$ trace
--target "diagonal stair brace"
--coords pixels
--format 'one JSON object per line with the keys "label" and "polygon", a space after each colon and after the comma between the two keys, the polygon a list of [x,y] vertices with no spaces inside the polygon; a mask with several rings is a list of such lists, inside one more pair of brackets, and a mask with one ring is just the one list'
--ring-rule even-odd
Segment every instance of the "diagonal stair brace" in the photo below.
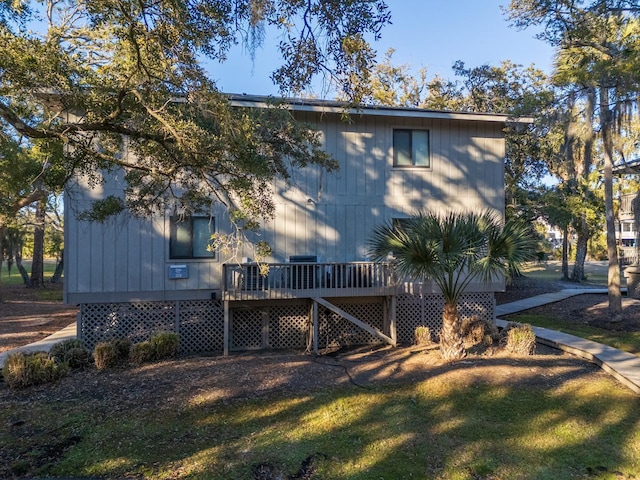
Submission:
{"label": "diagonal stair brace", "polygon": [[359,327],[379,338],[385,342],[395,347],[397,346],[396,342],[391,338],[376,328],[365,323],[328,301],[319,297],[314,297],[312,300],[327,308]]}

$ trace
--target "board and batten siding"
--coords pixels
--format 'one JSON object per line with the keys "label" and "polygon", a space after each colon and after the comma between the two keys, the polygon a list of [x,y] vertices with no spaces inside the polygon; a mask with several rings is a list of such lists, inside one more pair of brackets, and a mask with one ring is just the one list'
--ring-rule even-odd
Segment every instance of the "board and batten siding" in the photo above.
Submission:
{"label": "board and batten siding", "polygon": [[[340,167],[338,172],[326,173],[314,167],[294,173],[289,186],[276,184],[276,218],[264,224],[261,238],[269,242],[273,249],[273,261],[287,261],[292,255],[316,255],[319,261],[353,261],[366,260],[366,239],[375,225],[400,217],[410,216],[420,210],[431,209],[437,211],[469,211],[490,210],[504,214],[504,191],[503,187],[505,144],[500,124],[493,123],[388,118],[356,116],[351,123],[342,122],[337,115],[324,115],[318,120],[308,113],[300,119],[320,130],[324,148],[338,160]],[[428,129],[430,133],[431,168],[393,168],[392,133],[394,128]]]}
{"label": "board and batten siding", "polygon": [[[149,218],[134,218],[124,215],[118,215],[102,223],[79,220],[76,216],[90,207],[92,201],[104,198],[109,195],[122,196],[122,185],[117,177],[107,176],[106,184],[90,187],[85,179],[77,179],[76,183],[68,187],[65,193],[65,303],[81,303],[178,300],[183,299],[210,299],[212,291],[220,288],[220,262],[219,258],[208,260],[169,260],[169,218],[161,216]],[[168,279],[168,267],[173,264],[187,264],[189,268],[189,278],[174,280]]]}
{"label": "board and batten siding", "polygon": [[[375,225],[425,209],[465,211],[491,210],[504,214],[504,168],[505,144],[502,122],[439,118],[411,118],[354,113],[350,122],[343,122],[338,113],[295,112],[296,117],[319,130],[323,146],[339,163],[340,170],[328,173],[316,167],[295,170],[289,184],[279,181],[274,186],[276,210],[274,218],[265,222],[257,240],[266,240],[272,246],[273,254],[267,261],[286,262],[292,255],[315,255],[321,262],[341,262],[366,260],[366,239]],[[80,221],[74,215],[87,208],[92,200],[122,194],[122,185],[115,176],[102,186],[92,187],[81,179],[67,190],[65,209],[65,296],[67,303],[112,302],[142,300],[208,299],[221,288],[222,263],[231,260],[218,253],[215,259],[169,260],[169,216],[149,219],[115,218],[103,224]],[[393,168],[392,134],[394,128],[429,129],[431,168]],[[188,264],[189,279],[168,279],[168,267],[173,264]],[[224,233],[230,230],[225,211],[219,210],[214,213],[217,231]],[[243,257],[252,257],[252,252],[248,249],[241,253]]]}

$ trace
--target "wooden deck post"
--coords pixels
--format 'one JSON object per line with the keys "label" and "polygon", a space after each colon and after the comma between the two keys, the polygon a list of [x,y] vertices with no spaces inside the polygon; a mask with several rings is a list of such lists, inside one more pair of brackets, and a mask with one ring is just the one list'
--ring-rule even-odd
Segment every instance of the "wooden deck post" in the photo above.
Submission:
{"label": "wooden deck post", "polygon": [[312,308],[312,317],[313,331],[312,335],[313,347],[313,353],[318,356],[318,338],[319,334],[318,317],[318,303],[313,299]]}
{"label": "wooden deck post", "polygon": [[396,312],[397,302],[396,295],[392,295],[390,298],[389,319],[389,330],[390,336],[393,341],[393,343],[397,345],[397,331],[396,316]]}
{"label": "wooden deck post", "polygon": [[223,356],[229,356],[229,341],[230,337],[229,333],[230,333],[229,327],[230,323],[229,316],[229,301],[225,299],[224,304],[224,316],[223,339]]}
{"label": "wooden deck post", "polygon": [[383,319],[384,331],[397,345],[396,315],[396,295],[385,297],[383,304]]}

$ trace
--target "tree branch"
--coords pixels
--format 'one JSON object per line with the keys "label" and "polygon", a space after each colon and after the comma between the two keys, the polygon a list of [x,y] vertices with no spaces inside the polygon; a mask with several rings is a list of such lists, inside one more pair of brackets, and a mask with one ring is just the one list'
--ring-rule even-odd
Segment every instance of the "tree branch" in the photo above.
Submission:
{"label": "tree branch", "polygon": [[[56,138],[62,140],[66,143],[70,140],[67,135],[70,133],[93,132],[106,132],[115,133],[128,136],[132,138],[148,140],[164,144],[170,144],[175,142],[175,140],[165,135],[149,133],[136,130],[110,122],[120,107],[109,115],[107,121],[87,123],[63,123],[52,129],[40,129],[30,126],[25,122],[9,107],[0,102],[0,117],[9,123],[20,134],[33,139],[47,139]],[[155,118],[166,126],[166,123],[161,121],[157,116]]]}
{"label": "tree branch", "polygon": [[17,212],[22,208],[32,204],[33,203],[42,200],[47,196],[48,192],[44,190],[40,189],[36,189],[31,193],[27,196],[19,199],[14,202],[12,206],[12,211]]}
{"label": "tree branch", "polygon": [[54,138],[58,136],[46,130],[41,130],[34,128],[22,121],[22,119],[6,105],[0,102],[0,117],[9,123],[20,134],[30,138],[39,138],[37,139]]}

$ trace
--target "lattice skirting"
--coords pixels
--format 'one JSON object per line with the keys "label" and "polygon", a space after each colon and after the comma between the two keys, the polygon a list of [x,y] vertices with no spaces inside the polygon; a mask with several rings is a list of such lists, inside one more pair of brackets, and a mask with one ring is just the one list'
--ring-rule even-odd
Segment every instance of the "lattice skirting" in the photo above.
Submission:
{"label": "lattice skirting", "polygon": [[[418,295],[397,295],[396,318],[398,343],[412,343],[415,328],[422,325],[430,328],[431,332],[439,332],[442,326],[442,315],[444,307],[444,298],[438,294],[422,294]],[[462,320],[475,317],[493,322],[495,302],[493,293],[481,292],[464,294],[458,306],[458,312]]]}
{"label": "lattice skirting", "polygon": [[[244,308],[231,310],[230,329],[230,351],[258,349],[296,349],[309,348],[310,334],[312,328],[310,302],[300,303],[291,302],[258,309]],[[321,348],[339,346],[373,344],[381,341],[377,338],[324,307],[320,307],[318,314],[319,332],[319,344]],[[383,313],[384,309],[381,301],[374,303],[335,303],[336,306],[370,325],[382,330],[384,321]]]}
{"label": "lattice skirting", "polygon": [[[222,301],[196,300],[195,301],[82,304],[80,310],[80,336],[88,348],[94,348],[97,343],[114,338],[129,337],[134,343],[146,340],[160,331],[173,331],[180,334],[182,353],[221,351],[223,347],[224,312]],[[311,301],[292,301],[254,308],[230,308],[230,351],[263,349],[304,349],[309,347],[311,326]],[[414,328],[423,324],[436,333],[440,328],[444,302],[441,296],[436,294],[419,295],[401,295],[397,297],[396,312],[398,341],[405,344],[412,343]],[[353,345],[377,344],[382,341],[330,310],[320,306],[318,312],[320,348]],[[372,298],[370,302],[365,300],[335,302],[336,306],[379,330],[384,331],[386,307],[384,299]],[[491,321],[494,317],[494,298],[492,293],[472,293],[465,295],[459,307],[461,318],[478,317]]]}
{"label": "lattice skirting", "polygon": [[180,333],[181,351],[187,353],[222,350],[224,318],[222,302],[216,301],[195,301],[88,304],[81,305],[79,335],[87,347],[93,349],[97,343],[115,338],[128,337],[135,343],[147,340],[159,332],[168,331]]}

